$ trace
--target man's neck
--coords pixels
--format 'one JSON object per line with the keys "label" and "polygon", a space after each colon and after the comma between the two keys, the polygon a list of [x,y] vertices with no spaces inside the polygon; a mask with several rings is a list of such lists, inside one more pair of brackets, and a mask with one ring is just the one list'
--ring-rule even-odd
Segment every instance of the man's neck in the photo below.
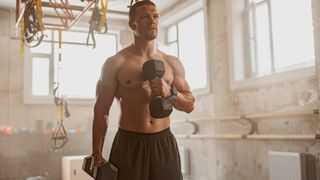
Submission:
{"label": "man's neck", "polygon": [[156,48],[156,44],[155,40],[150,40],[148,41],[143,39],[135,38],[134,43],[132,45],[134,49],[136,52],[137,53],[142,56],[149,57],[153,56],[157,51]]}

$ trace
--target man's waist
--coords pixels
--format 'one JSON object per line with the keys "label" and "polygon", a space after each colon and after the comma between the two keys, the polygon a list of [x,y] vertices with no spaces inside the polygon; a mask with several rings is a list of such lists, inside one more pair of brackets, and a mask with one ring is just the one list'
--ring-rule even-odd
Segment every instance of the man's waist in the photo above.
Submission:
{"label": "man's waist", "polygon": [[127,118],[121,117],[119,123],[119,128],[130,131],[134,132],[143,133],[154,133],[159,132],[165,129],[169,128],[170,124],[170,120],[169,118],[155,119],[147,117],[148,118]]}
{"label": "man's waist", "polygon": [[148,133],[144,132],[140,132],[132,131],[120,128],[119,128],[117,133],[121,139],[122,136],[123,137],[127,139],[131,139],[136,141],[147,140],[155,140],[160,138],[164,138],[167,137],[172,136],[172,134],[170,129],[169,127],[167,128],[157,132]]}

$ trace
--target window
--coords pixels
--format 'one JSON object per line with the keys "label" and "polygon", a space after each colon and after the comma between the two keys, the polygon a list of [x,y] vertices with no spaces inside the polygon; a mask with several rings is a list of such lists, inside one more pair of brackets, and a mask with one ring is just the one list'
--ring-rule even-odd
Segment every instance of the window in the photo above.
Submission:
{"label": "window", "polygon": [[307,0],[303,1],[299,0],[259,0],[248,0],[249,36],[251,60],[252,64],[252,76],[261,76],[308,66],[314,65],[314,39],[313,34],[311,1]]}
{"label": "window", "polygon": [[184,66],[186,72],[186,78],[192,90],[199,90],[204,89],[208,87],[207,70],[206,44],[205,37],[204,11],[200,10],[176,23],[172,25],[167,28],[167,36],[166,45],[161,47],[166,53],[179,57]]}
{"label": "window", "polygon": [[45,102],[52,99],[54,84],[59,81],[59,93],[65,96],[69,99],[91,99],[95,98],[95,93],[96,83],[99,77],[103,63],[109,57],[115,54],[117,50],[117,38],[116,34],[95,34],[96,42],[96,47],[94,50],[91,46],[87,47],[85,44],[87,36],[86,32],[67,31],[62,33],[62,48],[59,50],[58,39],[58,32],[46,31],[45,33],[47,36],[43,42],[37,47],[28,49],[31,51],[26,56],[26,72],[32,72],[30,73],[26,73],[25,87],[27,88],[25,91],[25,99],[27,103]]}
{"label": "window", "polygon": [[231,21],[230,23],[232,42],[233,76],[235,81],[250,79],[291,72],[297,72],[303,69],[313,67],[315,63],[314,42],[312,19],[312,11],[311,0],[246,0],[245,4],[229,2],[229,6],[230,10],[229,14]]}
{"label": "window", "polygon": [[[207,75],[206,68],[206,54],[204,28],[204,15],[202,10],[184,20],[180,22],[177,26],[178,26],[179,48],[179,56],[182,60],[188,73],[186,73],[186,78],[190,83],[191,89],[198,89],[203,88],[207,85],[207,81],[206,76]],[[196,73],[189,73],[194,72]]]}
{"label": "window", "polygon": [[[60,68],[59,80],[61,87],[60,91],[69,98],[75,98],[73,99],[82,98],[95,98],[95,93],[96,83],[99,77],[101,70],[103,64],[107,58],[115,54],[117,49],[116,44],[116,36],[112,35],[106,35],[96,34],[95,37],[97,45],[95,49],[90,48],[86,46],[77,46],[70,44],[63,44],[61,55],[62,53]],[[68,41],[73,39],[77,39],[79,43],[80,39],[86,39],[88,33],[83,33],[65,32],[63,36],[64,40]],[[55,62],[58,62],[59,56],[58,51],[55,51]],[[58,49],[58,44],[55,44],[55,49]]]}
{"label": "window", "polygon": [[50,91],[49,90],[49,81],[50,83],[49,76],[49,71],[50,73],[49,66],[49,58],[42,58],[34,57],[32,60],[33,73],[32,74],[32,94],[35,96],[48,96]]}

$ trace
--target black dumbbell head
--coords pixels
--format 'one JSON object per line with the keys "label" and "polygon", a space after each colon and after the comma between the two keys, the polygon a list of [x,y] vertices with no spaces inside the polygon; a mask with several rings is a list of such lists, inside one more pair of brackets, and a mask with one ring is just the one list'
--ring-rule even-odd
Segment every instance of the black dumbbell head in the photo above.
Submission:
{"label": "black dumbbell head", "polygon": [[150,102],[149,107],[151,117],[156,118],[164,118],[169,116],[173,110],[172,103],[171,105],[170,101],[164,98],[155,98]]}
{"label": "black dumbbell head", "polygon": [[93,174],[93,178],[96,180],[106,180],[117,179],[118,173],[118,168],[113,165],[113,164],[109,162],[105,162],[103,163],[98,165],[94,170]]}
{"label": "black dumbbell head", "polygon": [[163,61],[159,60],[152,59],[147,61],[143,64],[143,74],[144,80],[151,80],[157,77],[162,77],[164,75],[165,71],[165,69]]}

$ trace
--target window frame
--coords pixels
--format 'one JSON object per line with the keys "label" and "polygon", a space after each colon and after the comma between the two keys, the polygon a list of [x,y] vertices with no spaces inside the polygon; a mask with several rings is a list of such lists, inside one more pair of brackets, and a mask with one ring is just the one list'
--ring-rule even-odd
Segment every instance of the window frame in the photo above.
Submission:
{"label": "window frame", "polygon": [[[165,38],[164,42],[167,46],[173,44],[173,43],[177,43],[177,49],[178,59],[180,54],[179,49],[179,28],[178,24],[181,22],[198,13],[203,10],[204,18],[204,29],[205,45],[204,43],[205,48],[205,52],[206,60],[205,58],[206,70],[206,86],[203,88],[195,89],[191,89],[194,95],[197,96],[204,95],[210,93],[210,71],[208,44],[208,28],[207,21],[208,23],[207,16],[207,0],[200,0],[195,2],[193,1],[187,1],[183,3],[178,7],[172,10],[161,17],[162,18],[161,22],[163,27],[165,30]],[[168,42],[168,30],[173,26],[177,27],[176,28],[176,35],[177,37],[175,41],[172,41]]]}
{"label": "window frame", "polygon": [[[43,42],[49,42],[51,45],[51,54],[39,53],[32,53],[30,48],[25,48],[24,58],[24,62],[23,64],[24,68],[23,89],[23,100],[24,104],[28,104],[32,105],[39,104],[54,104],[53,97],[54,99],[53,92],[55,77],[55,58],[54,47],[58,42],[53,39],[45,41]],[[36,96],[32,95],[32,61],[34,57],[47,58],[49,59],[49,96]],[[92,104],[95,100],[95,98],[67,98],[69,104],[81,104],[85,105],[88,104]],[[116,45],[116,51],[120,50],[119,49],[120,44],[120,32],[111,30],[106,35],[111,35],[115,36],[117,44]],[[79,29],[70,30],[70,32],[88,33],[85,30]],[[62,47],[64,43],[65,44],[72,44],[76,46],[84,46],[81,44],[75,44],[71,42],[62,42]],[[51,31],[52,35],[51,37],[54,37],[54,31]],[[92,47],[87,47],[90,48]]]}
{"label": "window frame", "polygon": [[[255,73],[252,69],[252,64],[250,63],[249,68],[250,66],[251,71],[249,76],[255,78],[258,77],[257,71],[258,73],[259,71],[259,66],[257,65],[259,61],[258,52],[257,41],[257,37],[256,39],[258,33],[256,23],[256,11],[257,7],[261,6],[266,4],[268,9],[268,25],[269,29],[270,53],[270,58],[271,70],[270,74],[274,74],[276,73],[275,68],[274,52],[273,41],[272,21],[271,8],[271,1],[269,0],[263,0],[257,3],[248,4],[250,0],[246,0],[247,2],[247,10],[246,14],[249,14],[250,9],[252,9],[253,17],[253,37],[250,36],[250,32],[248,35],[248,40],[250,44],[250,39],[253,38],[254,42],[254,53],[255,57],[254,60],[249,56],[251,62],[254,61],[255,69]],[[249,54],[253,53],[252,52],[252,49],[248,47]],[[249,19],[249,15],[247,15],[248,20]],[[248,25],[249,27],[249,22]],[[248,32],[250,31],[249,29]]]}
{"label": "window frame", "polygon": [[[274,64],[275,64],[273,48],[272,22],[271,7],[271,0],[264,0],[259,3],[268,3],[270,36],[270,45],[272,69],[271,73],[267,75],[253,77],[251,70],[251,64],[249,38],[249,25],[248,4],[249,0],[243,0],[237,4],[231,0],[227,0],[228,27],[229,41],[229,45],[230,49],[229,54],[230,86],[233,91],[234,90],[246,88],[258,87],[280,83],[304,78],[311,79],[315,78],[315,65],[305,67],[301,66],[300,68],[287,70],[288,71],[277,71]],[[316,44],[314,42],[314,48],[316,48]],[[315,59],[316,57],[316,50],[315,52]]]}

